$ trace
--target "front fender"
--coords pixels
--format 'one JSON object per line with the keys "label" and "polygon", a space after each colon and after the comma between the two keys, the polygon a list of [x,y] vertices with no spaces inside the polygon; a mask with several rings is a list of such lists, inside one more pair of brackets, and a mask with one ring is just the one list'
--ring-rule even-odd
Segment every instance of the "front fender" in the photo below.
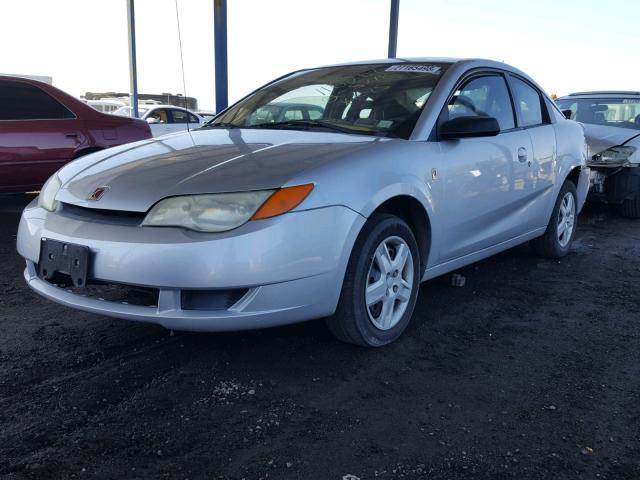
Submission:
{"label": "front fender", "polygon": [[400,182],[388,185],[374,193],[358,210],[360,214],[367,218],[381,205],[392,198],[400,196],[408,196],[417,200],[425,209],[429,217],[431,217],[434,209],[434,203],[430,185],[424,183],[420,186],[419,179],[414,178],[405,178]]}

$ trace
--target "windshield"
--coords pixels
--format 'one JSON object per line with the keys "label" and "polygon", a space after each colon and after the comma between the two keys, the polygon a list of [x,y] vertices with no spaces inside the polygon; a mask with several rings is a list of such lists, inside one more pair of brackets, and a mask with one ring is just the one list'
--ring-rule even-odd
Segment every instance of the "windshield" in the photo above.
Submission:
{"label": "windshield", "polygon": [[[114,111],[113,114],[114,115],[122,116],[127,117],[132,117],[133,115],[133,108],[129,106],[123,106]],[[139,115],[142,115],[147,112],[148,109],[146,108],[139,107],[138,109]]]}
{"label": "windshield", "polygon": [[256,128],[296,128],[307,129],[311,127],[331,128],[348,133],[409,138],[421,112],[435,86],[448,65],[443,64],[405,63],[395,64],[355,65],[323,68],[294,73],[259,90],[235,105],[216,119],[210,126],[220,124],[229,127]]}
{"label": "windshield", "polygon": [[557,103],[561,110],[571,110],[572,114],[571,119],[584,123],[598,125],[603,125],[633,129],[640,130],[640,98],[568,98],[558,100]]}

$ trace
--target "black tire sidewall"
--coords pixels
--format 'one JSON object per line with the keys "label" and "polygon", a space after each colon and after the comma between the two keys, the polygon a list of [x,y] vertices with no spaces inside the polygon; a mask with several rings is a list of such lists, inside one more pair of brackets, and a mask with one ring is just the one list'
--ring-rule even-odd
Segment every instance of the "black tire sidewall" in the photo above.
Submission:
{"label": "black tire sidewall", "polygon": [[[354,251],[352,256],[354,275],[353,288],[349,294],[355,325],[364,342],[371,346],[381,346],[392,342],[399,337],[408,325],[412,317],[418,294],[421,277],[420,259],[417,243],[411,230],[406,223],[399,218],[388,215],[373,219],[372,225],[363,234],[363,240],[357,247],[359,251]],[[394,236],[402,238],[408,245],[412,255],[414,271],[414,282],[408,305],[401,319],[395,326],[388,330],[381,330],[374,326],[369,317],[365,300],[365,291],[369,267],[375,251],[381,242],[387,238]]]}

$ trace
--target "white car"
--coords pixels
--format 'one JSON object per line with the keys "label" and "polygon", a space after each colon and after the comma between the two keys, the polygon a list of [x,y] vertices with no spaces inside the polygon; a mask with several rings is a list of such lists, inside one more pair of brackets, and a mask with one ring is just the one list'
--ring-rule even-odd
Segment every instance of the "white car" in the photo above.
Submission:
{"label": "white car", "polygon": [[[200,127],[204,121],[199,115],[188,110],[180,107],[169,105],[140,105],[138,109],[140,118],[147,121],[150,127],[153,137],[157,137],[163,135]],[[124,116],[133,117],[133,108],[129,106],[124,106],[113,112],[114,115]]]}

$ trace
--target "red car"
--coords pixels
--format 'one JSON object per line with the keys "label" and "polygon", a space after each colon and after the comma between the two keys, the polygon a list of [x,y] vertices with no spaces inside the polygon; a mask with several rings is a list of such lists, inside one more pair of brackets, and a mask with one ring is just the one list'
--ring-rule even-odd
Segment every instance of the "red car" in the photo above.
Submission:
{"label": "red car", "polygon": [[21,192],[39,189],[51,174],[68,162],[83,155],[103,149],[152,137],[148,124],[142,120],[108,115],[99,112],[75,98],[50,85],[37,81],[14,77],[0,76],[0,193]]}

